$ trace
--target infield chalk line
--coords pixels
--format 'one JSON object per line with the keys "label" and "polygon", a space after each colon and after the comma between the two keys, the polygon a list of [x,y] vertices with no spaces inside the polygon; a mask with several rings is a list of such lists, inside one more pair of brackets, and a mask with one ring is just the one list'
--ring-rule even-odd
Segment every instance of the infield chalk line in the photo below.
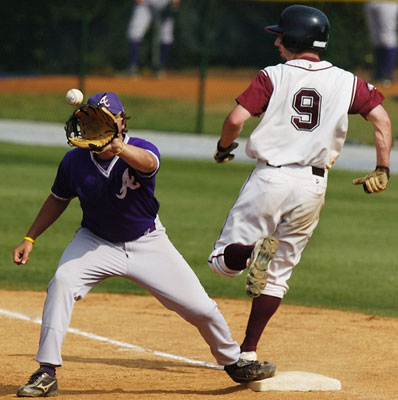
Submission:
{"label": "infield chalk line", "polygon": [[[184,357],[148,349],[139,346],[124,342],[107,338],[103,336],[85,332],[78,329],[72,328],[68,328],[67,332],[73,333],[90,339],[99,341],[114,345],[120,347],[118,348],[126,349],[142,353],[149,353],[161,357],[185,362],[191,364],[198,365],[209,368],[216,369],[223,369],[223,367],[215,364],[203,362],[203,361],[194,360]],[[32,318],[28,316],[18,313],[3,309],[0,309],[0,314],[8,317],[26,321],[31,322],[38,324],[41,324],[41,319],[37,318]]]}

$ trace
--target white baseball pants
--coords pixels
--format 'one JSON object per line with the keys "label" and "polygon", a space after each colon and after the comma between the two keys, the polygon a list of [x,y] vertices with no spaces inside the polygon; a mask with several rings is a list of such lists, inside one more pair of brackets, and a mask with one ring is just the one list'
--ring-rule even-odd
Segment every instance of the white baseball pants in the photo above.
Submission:
{"label": "white baseball pants", "polygon": [[296,164],[279,167],[272,167],[263,162],[259,161],[241,189],[239,196],[228,215],[220,235],[208,260],[210,266],[214,272],[229,277],[239,276],[243,271],[231,270],[226,266],[223,255],[226,246],[233,243],[240,243],[246,245],[253,244],[262,238],[273,235],[279,240],[279,247],[269,267],[267,285],[261,293],[276,297],[283,298],[289,288],[287,282],[291,276],[293,268],[300,261],[301,255],[313,232],[318,223],[320,214],[323,207],[327,183],[327,173],[322,177],[313,174],[311,166],[301,166]]}
{"label": "white baseball pants", "polygon": [[398,3],[393,1],[374,1],[365,4],[365,13],[370,32],[371,40],[374,46],[378,47],[393,48],[397,48],[398,38]]}
{"label": "white baseball pants", "polygon": [[132,41],[141,41],[147,32],[152,21],[158,25],[159,33],[159,42],[165,44],[172,44],[174,40],[174,20],[172,17],[162,18],[160,17],[161,7],[155,7],[149,4],[137,4],[134,9],[127,28],[127,36]]}
{"label": "white baseball pants", "polygon": [[49,285],[43,313],[39,349],[36,359],[39,362],[58,366],[62,365],[61,348],[69,325],[74,303],[85,296],[96,284],[109,277],[123,277],[137,283],[154,295],[166,308],[176,312],[187,321],[196,326],[204,339],[208,344],[213,355],[220,365],[228,365],[237,362],[240,352],[239,346],[232,338],[227,324],[217,305],[207,294],[195,274],[167,237],[164,228],[157,218],[156,230],[133,241],[124,243],[111,243],[95,235],[86,228],[79,229],[74,238],[64,251],[57,270]]}

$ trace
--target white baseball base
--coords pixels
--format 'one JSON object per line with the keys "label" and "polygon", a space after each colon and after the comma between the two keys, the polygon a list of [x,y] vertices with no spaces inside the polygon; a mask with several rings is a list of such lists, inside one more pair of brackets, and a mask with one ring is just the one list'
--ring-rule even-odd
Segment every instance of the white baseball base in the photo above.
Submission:
{"label": "white baseball base", "polygon": [[318,374],[299,371],[286,371],[284,372],[277,372],[274,377],[258,381],[255,381],[247,383],[247,387],[256,392],[269,391],[332,391],[341,390],[341,381]]}

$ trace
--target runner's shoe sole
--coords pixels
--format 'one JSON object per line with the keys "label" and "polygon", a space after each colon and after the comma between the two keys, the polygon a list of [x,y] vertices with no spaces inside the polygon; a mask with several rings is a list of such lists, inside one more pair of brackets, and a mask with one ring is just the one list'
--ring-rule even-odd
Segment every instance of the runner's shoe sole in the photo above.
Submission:
{"label": "runner's shoe sole", "polygon": [[248,296],[254,298],[259,296],[266,285],[268,277],[268,269],[273,257],[277,250],[279,242],[276,238],[271,236],[260,240],[255,245],[251,257],[248,261],[248,270],[246,278],[246,292]]}

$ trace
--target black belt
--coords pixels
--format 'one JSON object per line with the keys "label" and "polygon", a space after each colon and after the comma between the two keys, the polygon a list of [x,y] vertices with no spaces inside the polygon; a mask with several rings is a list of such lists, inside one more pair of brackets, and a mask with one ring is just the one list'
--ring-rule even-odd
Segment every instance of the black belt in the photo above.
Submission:
{"label": "black belt", "polygon": [[[312,174],[315,175],[322,177],[324,177],[325,173],[325,171],[324,169],[312,166]],[[281,166],[274,166],[270,164],[267,161],[267,165],[273,167],[277,168],[281,168]]]}
{"label": "black belt", "polygon": [[316,167],[312,167],[312,174],[315,175],[319,176],[324,177],[325,171],[326,170]]}

